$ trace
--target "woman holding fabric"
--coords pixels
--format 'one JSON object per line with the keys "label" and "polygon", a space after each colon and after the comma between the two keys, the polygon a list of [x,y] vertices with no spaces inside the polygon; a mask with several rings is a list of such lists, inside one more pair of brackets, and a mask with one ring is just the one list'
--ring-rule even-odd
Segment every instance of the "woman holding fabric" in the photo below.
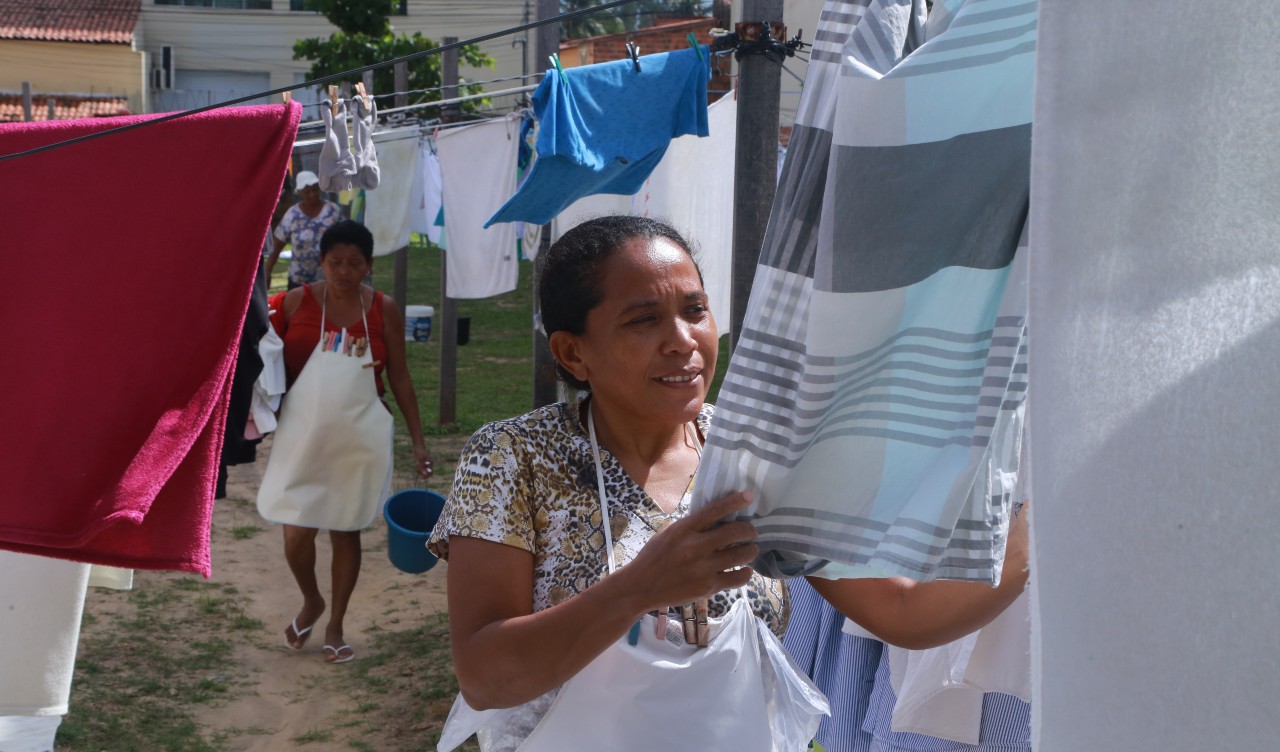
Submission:
{"label": "woman holding fabric", "polygon": [[373,238],[367,227],[352,221],[341,221],[325,232],[318,245],[323,282],[295,289],[274,297],[272,322],[284,340],[284,355],[289,388],[284,399],[270,457],[258,495],[258,508],[264,519],[284,523],[285,557],[303,596],[303,606],[285,632],[286,645],[301,651],[327,605],[317,584],[315,538],[319,529],[328,529],[332,546],[332,597],[323,650],[327,663],[345,663],[355,655],[344,639],[343,620],[359,574],[361,559],[360,530],[373,522],[389,491],[393,435],[392,415],[382,401],[384,372],[411,437],[417,472],[424,478],[432,474],[432,461],[425,447],[416,397],[405,359],[403,319],[395,302],[362,283],[372,268]]}
{"label": "woman holding fabric", "polygon": [[320,281],[322,277],[321,271],[319,243],[325,231],[341,220],[341,211],[337,205],[325,199],[319,185],[319,179],[315,172],[303,171],[298,173],[296,180],[296,190],[301,200],[285,211],[274,232],[274,245],[266,263],[266,274],[269,282],[274,267],[286,243],[290,243],[292,248],[288,271],[288,289]]}
{"label": "woman holding fabric", "polygon": [[[455,669],[462,690],[440,742],[445,750],[477,732],[484,750],[602,748],[648,750],[656,743],[679,749],[804,749],[826,701],[784,658],[777,638],[786,624],[785,586],[754,574],[747,565],[758,551],[750,523],[717,521],[749,504],[746,494],[731,495],[689,514],[689,492],[713,409],[704,401],[717,359],[717,332],[688,242],[667,225],[637,217],[603,217],[578,225],[538,259],[538,291],[543,322],[560,377],[589,396],[483,427],[464,448],[452,492],[428,547],[449,562],[449,605]],[[968,583],[905,584],[881,579],[834,582],[829,595],[856,618],[872,611],[880,632],[911,644],[940,644],[982,625],[1012,600],[1026,578],[1011,571],[998,590]],[[1026,550],[1013,543],[1008,558],[1020,570]]]}

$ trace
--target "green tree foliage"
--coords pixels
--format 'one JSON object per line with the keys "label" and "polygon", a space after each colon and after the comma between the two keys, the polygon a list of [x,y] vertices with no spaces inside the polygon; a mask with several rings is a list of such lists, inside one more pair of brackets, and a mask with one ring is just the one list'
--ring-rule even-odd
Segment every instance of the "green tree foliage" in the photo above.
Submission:
{"label": "green tree foliage", "polygon": [[[437,42],[416,31],[412,36],[395,33],[389,18],[399,5],[398,0],[307,0],[306,8],[321,12],[339,31],[326,38],[309,38],[296,41],[293,48],[293,59],[312,61],[309,78],[329,76],[438,46]],[[441,85],[441,55],[430,55],[409,62],[409,90],[435,88]],[[459,49],[459,64],[471,67],[493,67],[493,60],[476,45],[467,45]],[[374,71],[374,93],[394,92],[394,72],[390,66]],[[437,90],[411,98],[412,102],[433,101],[442,98]],[[459,88],[464,94],[478,93],[481,87],[465,85]]]}

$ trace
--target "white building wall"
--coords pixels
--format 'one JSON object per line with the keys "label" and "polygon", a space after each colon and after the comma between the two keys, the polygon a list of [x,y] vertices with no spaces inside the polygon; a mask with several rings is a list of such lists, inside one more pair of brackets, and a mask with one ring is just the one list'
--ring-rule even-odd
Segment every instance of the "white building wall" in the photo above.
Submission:
{"label": "white building wall", "polygon": [[[208,81],[210,73],[225,73],[229,89],[232,81],[246,81],[245,75],[266,76],[271,89],[294,84],[309,71],[310,62],[292,59],[293,42],[307,37],[326,37],[336,31],[322,15],[307,11],[288,11],[288,0],[274,0],[275,10],[238,10],[153,4],[155,0],[144,0],[139,27],[143,48],[150,54],[153,66],[158,64],[162,46],[173,46],[176,69],[187,72],[178,78]],[[437,43],[443,36],[455,36],[463,40],[524,23],[525,0],[408,0],[408,16],[392,16],[391,24],[396,34],[420,32]],[[482,49],[495,60],[495,69],[461,67],[460,74],[464,80],[484,80],[521,74],[522,46],[512,44],[513,37],[507,36],[480,44]],[[511,82],[486,87],[492,89],[511,87]],[[530,69],[537,69],[530,52]]]}

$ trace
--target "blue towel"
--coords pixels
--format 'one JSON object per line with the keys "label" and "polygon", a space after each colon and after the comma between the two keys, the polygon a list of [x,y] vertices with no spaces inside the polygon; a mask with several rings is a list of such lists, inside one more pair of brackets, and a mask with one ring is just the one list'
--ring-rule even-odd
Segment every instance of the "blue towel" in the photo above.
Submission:
{"label": "blue towel", "polygon": [[687,134],[708,135],[707,86],[710,73],[706,46],[697,51],[692,48],[640,57],[641,73],[636,73],[630,59],[567,69],[563,78],[554,71],[545,76],[533,95],[534,110],[541,124],[536,144],[538,157],[529,176],[518,190],[486,223],[522,221],[545,224],[580,197],[600,193],[635,194],[663,156],[672,138]]}

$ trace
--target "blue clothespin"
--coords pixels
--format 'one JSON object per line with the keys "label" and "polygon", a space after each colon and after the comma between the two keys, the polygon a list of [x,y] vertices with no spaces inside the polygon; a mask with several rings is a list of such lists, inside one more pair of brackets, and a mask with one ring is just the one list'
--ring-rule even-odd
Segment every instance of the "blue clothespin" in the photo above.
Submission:
{"label": "blue clothespin", "polygon": [[638,644],[641,627],[641,621],[637,620],[632,626],[628,633],[628,645],[635,646]]}
{"label": "blue clothespin", "polygon": [[704,61],[704,57],[701,50],[701,46],[698,42],[694,33],[691,32],[687,34],[686,39],[690,45],[695,51],[700,61]]}
{"label": "blue clothespin", "polygon": [[561,62],[557,53],[549,55],[548,59],[551,64],[559,73],[562,83],[567,84],[567,78],[562,67]]}

